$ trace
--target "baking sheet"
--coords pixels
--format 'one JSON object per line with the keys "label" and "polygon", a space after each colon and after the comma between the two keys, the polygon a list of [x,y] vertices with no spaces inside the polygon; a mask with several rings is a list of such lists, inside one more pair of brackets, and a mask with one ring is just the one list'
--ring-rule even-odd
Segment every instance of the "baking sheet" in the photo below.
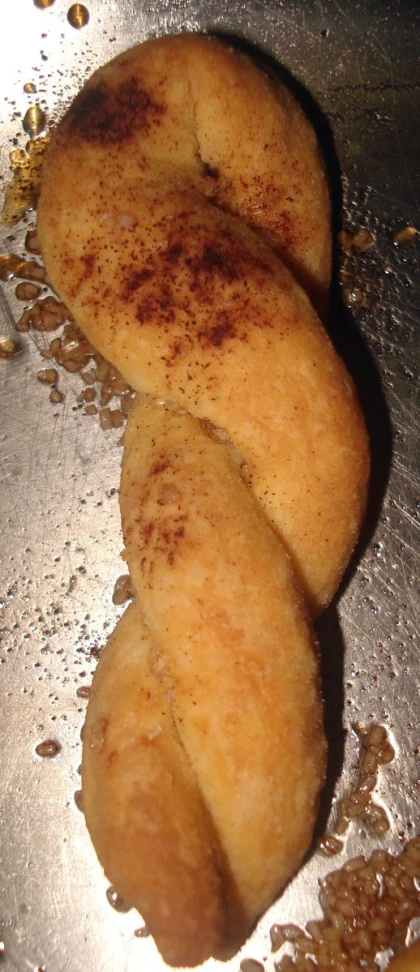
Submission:
{"label": "baking sheet", "polygon": [[[277,957],[270,952],[269,928],[275,922],[302,922],[319,916],[317,878],[348,857],[381,845],[395,851],[419,829],[419,673],[415,643],[418,595],[416,555],[418,513],[417,388],[420,241],[397,247],[392,235],[407,224],[420,228],[420,75],[417,40],[420,35],[420,7],[416,2],[352,4],[351,0],[285,0],[185,2],[181,0],[89,0],[89,24],[77,31],[68,23],[69,0],[57,0],[49,9],[37,9],[31,0],[2,1],[0,35],[0,189],[10,178],[9,151],[27,144],[21,121],[28,107],[38,102],[53,125],[91,71],[130,45],[152,35],[179,30],[210,30],[244,39],[285,66],[300,84],[305,104],[312,110],[333,172],[337,218],[342,204],[345,227],[367,227],[374,237],[374,247],[353,257],[350,272],[363,294],[363,304],[349,311],[335,303],[331,330],[358,382],[372,438],[374,476],[369,514],[360,549],[339,598],[320,623],[328,728],[331,746],[331,777],[326,808],[333,815],[339,797],[356,781],[357,740],[351,724],[377,722],[386,726],[398,756],[380,772],[377,798],[390,814],[391,830],[382,840],[353,824],[347,834],[345,853],[330,861],[315,852],[236,957],[224,965],[210,960],[204,969],[238,970],[243,958],[255,958],[270,972]],[[165,968],[150,938],[134,936],[143,923],[135,912],[119,913],[106,900],[107,884],[92,848],[74,795],[80,788],[81,733],[86,703],[76,690],[90,683],[99,651],[122,610],[111,603],[114,581],[126,569],[119,556],[122,546],[117,496],[121,455],[119,430],[103,433],[96,418],[84,415],[76,400],[82,384],[77,375],[60,374],[64,403],[54,407],[35,375],[44,364],[39,351],[50,338],[32,331],[19,337],[20,351],[11,361],[0,361],[1,421],[1,723],[0,789],[2,968],[54,972],[160,972]],[[14,322],[22,311],[11,281],[0,289],[0,337],[15,337]],[[23,254],[24,235],[35,220],[32,215],[12,229],[1,227],[0,252]],[[61,748],[57,757],[40,759],[34,748],[46,738],[56,738]],[[28,81],[37,86],[36,95],[23,92]]]}

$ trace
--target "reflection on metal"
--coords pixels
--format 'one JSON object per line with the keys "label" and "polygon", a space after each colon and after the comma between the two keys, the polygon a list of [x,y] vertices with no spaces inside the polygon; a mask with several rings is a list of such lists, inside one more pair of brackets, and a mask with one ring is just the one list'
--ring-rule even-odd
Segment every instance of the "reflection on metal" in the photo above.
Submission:
{"label": "reflection on metal", "polygon": [[[320,0],[248,0],[120,1],[118,6],[99,0],[90,9],[90,32],[72,30],[60,3],[42,15],[30,0],[13,0],[1,33],[0,173],[4,184],[9,179],[9,151],[26,146],[20,119],[28,108],[23,84],[32,77],[49,119],[57,119],[88,73],[121,50],[153,33],[201,28],[239,35],[282,63],[301,82],[305,106],[312,112],[328,157],[337,212],[343,204],[345,229],[365,228],[374,236],[374,246],[348,252],[345,287],[364,298],[350,301],[350,309],[333,308],[331,331],[358,382],[372,437],[374,469],[369,517],[359,553],[341,596],[320,623],[328,733],[330,737],[331,775],[323,820],[354,782],[357,743],[351,724],[384,723],[397,753],[394,763],[380,771],[377,796],[391,817],[391,832],[379,841],[353,823],[345,835],[345,852],[331,861],[316,852],[260,924],[240,955],[226,964],[207,962],[206,969],[238,970],[240,959],[254,958],[273,971],[269,932],[272,923],[302,922],[318,916],[317,879],[347,856],[370,850],[379,843],[396,851],[418,825],[416,806],[419,670],[415,655],[417,498],[414,459],[418,422],[415,408],[416,334],[419,300],[419,244],[417,236],[406,246],[395,236],[405,227],[418,227],[420,85],[416,38],[420,29],[420,6],[379,2],[366,6]],[[100,648],[122,609],[111,602],[115,581],[123,571],[117,494],[120,466],[119,430],[101,433],[96,417],[83,414],[76,400],[82,386],[77,374],[59,376],[65,400],[56,407],[48,401],[48,389],[36,380],[49,335],[31,332],[20,336],[18,354],[0,362],[2,416],[1,455],[2,633],[0,655],[2,718],[0,829],[3,838],[2,967],[8,971],[44,967],[49,972],[134,972],[162,972],[164,967],[151,938],[134,934],[141,924],[136,912],[121,913],[110,907],[106,895],[108,884],[99,867],[74,797],[80,786],[80,733],[87,699],[81,689],[89,684]],[[10,280],[0,290],[0,338],[14,340],[13,323],[22,311]],[[0,252],[23,254],[28,223],[1,229]],[[36,755],[45,740],[57,742],[53,759]]]}

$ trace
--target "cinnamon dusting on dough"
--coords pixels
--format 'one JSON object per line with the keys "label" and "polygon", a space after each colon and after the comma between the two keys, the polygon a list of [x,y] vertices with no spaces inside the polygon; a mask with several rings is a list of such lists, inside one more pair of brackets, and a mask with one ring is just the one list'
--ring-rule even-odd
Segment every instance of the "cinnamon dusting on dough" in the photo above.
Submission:
{"label": "cinnamon dusting on dough", "polygon": [[106,146],[122,144],[133,139],[139,131],[147,132],[152,125],[160,124],[166,109],[165,104],[156,102],[145,88],[140,85],[138,78],[132,77],[114,88],[103,82],[92,88],[82,91],[74,101],[70,126],[71,134],[87,142],[95,142]]}
{"label": "cinnamon dusting on dough", "polygon": [[[39,213],[39,233],[49,276],[92,341],[140,393],[126,429],[121,500],[124,537],[136,598],[108,643],[92,689],[83,759],[87,824],[110,881],[140,910],[166,961],[189,966],[219,952],[231,935],[243,936],[298,867],[310,843],[326,762],[315,642],[300,587],[301,579],[313,613],[331,598],[353,547],[363,509],[369,459],[363,421],[348,377],[308,299],[278,254],[326,295],[329,283],[331,238],[327,181],[313,132],[291,94],[282,88],[277,98],[256,67],[216,41],[187,35],[144,43],[106,66],[89,82],[61,124],[46,159]],[[110,711],[108,752],[120,754],[110,765],[89,744],[89,726]],[[163,659],[171,682],[168,694],[152,658],[154,652]],[[76,165],[82,175],[76,207],[70,174]],[[144,734],[158,726],[163,730],[144,746]],[[119,210],[109,213],[109,196],[118,196]]]}

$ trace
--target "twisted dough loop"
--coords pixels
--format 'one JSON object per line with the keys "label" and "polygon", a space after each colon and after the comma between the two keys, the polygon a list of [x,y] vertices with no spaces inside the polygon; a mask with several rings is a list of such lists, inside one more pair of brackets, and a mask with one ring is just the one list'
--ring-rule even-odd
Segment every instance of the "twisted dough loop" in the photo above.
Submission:
{"label": "twisted dough loop", "polygon": [[[329,282],[330,221],[325,175],[312,129],[287,91],[272,86],[246,59],[203,37],[166,37],[126,52],[91,78],[56,131],[46,158],[39,210],[39,230],[49,278],[95,346],[116,365],[135,389],[176,401],[193,414],[226,429],[247,462],[255,493],[288,550],[315,612],[332,598],[356,541],[364,502],[368,464],[366,434],[352,384],[304,293],[275,253],[285,251],[324,292]],[[278,240],[275,250],[265,243],[267,237]]]}
{"label": "twisted dough loop", "polygon": [[134,602],[124,614],[108,642],[95,675],[84,733],[83,792],[86,818],[96,851],[108,877],[128,902],[133,902],[146,921],[149,932],[154,935],[167,962],[174,965],[194,964],[214,952],[220,944],[224,931],[224,913],[220,878],[216,858],[217,839],[189,761],[174,729],[170,702],[150,664],[153,644],[139,608]]}
{"label": "twisted dough loop", "polygon": [[91,78],[54,134],[45,159],[37,224],[48,277],[94,345],[119,369],[140,395],[126,431],[121,500],[124,538],[138,602],[128,609],[103,653],[89,703],[83,759],[83,789],[88,827],[109,879],[140,909],[167,962],[193,965],[241,937],[299,865],[310,843],[324,770],[325,753],[315,647],[300,587],[313,614],[332,598],[355,543],[363,512],[369,463],[365,429],[350,378],[335,353],[298,278],[318,306],[328,290],[330,267],[330,221],[325,175],[312,130],[291,95],[260,73],[247,59],[208,38],[186,35],[149,42],[117,58]]}
{"label": "twisted dough loop", "polygon": [[[135,901],[167,962],[193,964],[231,942],[238,943],[300,862],[312,835],[325,752],[314,643],[287,556],[258,508],[225,444],[211,438],[194,418],[140,398],[127,427],[121,494],[123,528],[129,565],[151,640],[148,663],[152,670],[145,685],[141,659],[132,690],[147,696],[147,706],[123,696],[118,683],[128,680],[106,648],[92,690],[84,736],[83,790],[87,821],[97,850],[109,877],[130,901]],[[135,672],[136,608],[130,607],[113,637],[113,649]],[[171,780],[163,780],[168,742],[176,757],[170,767]],[[178,766],[189,780],[182,757],[198,784],[185,785]],[[174,908],[174,895],[187,916],[182,925]],[[129,834],[115,805],[122,802],[130,828]],[[147,860],[155,847],[159,850],[149,870]],[[166,818],[153,811],[166,802]],[[183,790],[182,813],[178,813],[178,791]],[[172,860],[159,857],[168,846]],[[190,887],[194,880],[198,892],[195,899]],[[197,825],[197,801],[203,811]],[[132,868],[122,868],[121,860],[129,860]],[[178,841],[169,832],[178,826]],[[168,725],[168,708],[174,723]],[[132,861],[133,847],[139,861]]]}

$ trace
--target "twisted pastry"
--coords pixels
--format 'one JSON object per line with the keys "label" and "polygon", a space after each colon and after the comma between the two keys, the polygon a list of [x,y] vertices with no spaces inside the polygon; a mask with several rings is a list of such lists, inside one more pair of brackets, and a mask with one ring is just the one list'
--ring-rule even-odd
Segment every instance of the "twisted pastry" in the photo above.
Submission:
{"label": "twisted pastry", "polygon": [[[89,830],[107,874],[129,901],[135,901],[167,962],[190,965],[232,941],[237,942],[298,865],[311,839],[325,754],[314,642],[287,555],[255,502],[226,444],[211,437],[194,417],[140,398],[127,426],[120,504],[128,559],[140,606],[148,624],[150,674],[144,679],[145,660],[137,654],[139,608],[130,607],[113,637],[114,653],[121,655],[121,669],[106,647],[92,689],[84,736],[83,794]],[[127,657],[136,698],[133,705],[118,683],[127,684]],[[167,746],[177,751],[175,760],[167,758]],[[154,810],[163,804],[163,820]],[[197,825],[197,802],[203,807]],[[195,787],[183,780],[193,775]],[[133,848],[139,859],[133,865]]]}
{"label": "twisted pastry", "polygon": [[190,966],[235,946],[299,865],[310,843],[324,774],[325,752],[315,644],[308,616],[316,613],[332,598],[354,546],[363,513],[369,462],[364,424],[350,378],[333,349],[312,305],[325,303],[330,273],[330,222],[326,181],[314,134],[291,95],[226,46],[198,35],[153,40],[116,58],[91,78],[53,135],[45,160],[37,224],[48,277],[94,345],[118,367],[139,394],[126,431],[121,494],[123,533],[136,596],[107,645],[95,676],[87,715],[83,761],[83,789],[87,823],[102,864],[118,890],[141,911],[167,962]]}

